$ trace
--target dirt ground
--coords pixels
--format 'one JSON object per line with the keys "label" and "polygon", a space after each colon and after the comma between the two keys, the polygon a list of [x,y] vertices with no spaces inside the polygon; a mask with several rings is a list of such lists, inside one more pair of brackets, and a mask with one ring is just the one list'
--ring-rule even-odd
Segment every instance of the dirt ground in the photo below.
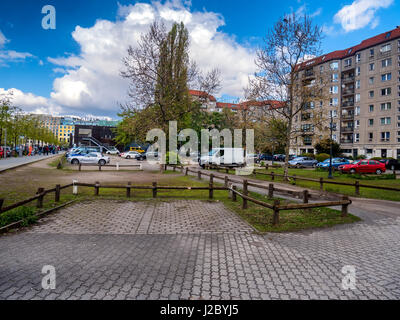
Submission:
{"label": "dirt ground", "polygon": [[[116,169],[104,169],[100,172],[94,167],[86,168],[80,172],[75,168],[68,169],[68,165],[64,170],[59,170],[49,165],[54,159],[54,158],[41,161],[8,171],[0,174],[0,198],[5,199],[5,205],[26,198],[35,194],[36,190],[40,187],[47,189],[52,188],[57,184],[65,185],[70,183],[74,180],[84,183],[94,183],[97,181],[104,184],[119,183],[145,184],[153,182],[159,182],[171,178],[171,174],[162,174],[157,170],[158,166],[143,165],[143,171],[133,170],[126,170],[116,171]],[[119,160],[121,164],[136,163],[135,159],[130,162],[127,162]],[[115,162],[117,158],[114,158],[111,163]]]}

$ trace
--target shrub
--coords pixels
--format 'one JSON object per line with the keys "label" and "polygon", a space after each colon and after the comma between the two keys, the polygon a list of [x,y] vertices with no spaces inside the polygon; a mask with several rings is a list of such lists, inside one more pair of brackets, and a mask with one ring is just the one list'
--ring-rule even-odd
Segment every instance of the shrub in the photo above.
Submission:
{"label": "shrub", "polygon": [[364,155],[358,155],[356,158],[356,160],[362,160],[366,159],[366,156]]}
{"label": "shrub", "polygon": [[173,155],[175,155],[175,157],[177,160],[176,159],[176,164],[179,165],[181,164],[180,159],[177,153],[169,151],[168,153],[167,151],[166,158],[166,164],[171,164],[170,161],[170,154]]}
{"label": "shrub", "polygon": [[330,158],[330,155],[325,153],[321,153],[321,154],[316,155],[315,159],[319,162],[322,162]]}
{"label": "shrub", "polygon": [[21,226],[26,226],[33,223],[37,221],[37,217],[35,214],[35,209],[31,207],[27,207],[23,206],[11,210],[4,213],[0,215],[0,227],[2,227],[12,223],[15,222],[22,220]]}
{"label": "shrub", "polygon": [[383,159],[380,157],[374,157],[369,160],[377,160],[378,161]]}
{"label": "shrub", "polygon": [[304,153],[300,156],[303,157],[309,157],[314,159],[315,158],[315,154],[311,153]]}

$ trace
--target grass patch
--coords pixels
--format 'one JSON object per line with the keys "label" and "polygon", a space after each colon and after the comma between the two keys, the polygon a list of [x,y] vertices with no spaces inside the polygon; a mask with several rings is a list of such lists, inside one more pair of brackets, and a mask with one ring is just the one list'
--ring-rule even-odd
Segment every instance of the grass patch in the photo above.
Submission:
{"label": "grass patch", "polygon": [[[400,179],[394,179],[394,175],[356,175],[342,174],[337,171],[333,173],[333,181],[348,183],[355,183],[356,180],[360,180],[362,184],[383,187],[391,187],[400,188]],[[381,199],[395,201],[400,201],[400,192],[360,187],[360,197],[376,199]],[[291,168],[289,171],[289,175],[293,176],[310,178],[319,180],[321,177],[328,181],[328,172],[321,170],[312,170]],[[330,192],[348,195],[355,196],[355,187],[330,184],[324,184],[324,190]],[[293,180],[290,184],[312,189],[319,190],[319,182],[298,180],[298,178],[294,184]],[[272,181],[271,177],[269,176],[258,174],[253,174],[247,177],[264,181]],[[258,172],[283,174],[283,168],[275,168],[267,171],[264,169],[257,169]],[[282,177],[275,176],[275,182],[285,182]],[[234,174],[233,169],[229,173]]]}
{"label": "grass patch", "polygon": [[11,210],[1,214],[0,217],[0,227],[2,227],[15,222],[22,220],[21,225],[21,226],[25,226],[24,227],[36,222],[38,218],[36,215],[36,210],[31,207],[23,206]]}
{"label": "grass patch", "polygon": [[66,157],[63,155],[59,157],[56,157],[55,159],[48,163],[49,166],[52,167],[59,169],[62,169],[66,163]]}

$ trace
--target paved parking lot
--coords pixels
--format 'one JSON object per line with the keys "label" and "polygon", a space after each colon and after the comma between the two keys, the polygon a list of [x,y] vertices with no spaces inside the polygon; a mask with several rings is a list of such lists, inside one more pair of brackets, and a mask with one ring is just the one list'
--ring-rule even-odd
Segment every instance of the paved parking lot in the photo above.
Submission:
{"label": "paved parking lot", "polygon": [[[293,233],[258,235],[245,223],[220,203],[180,200],[171,202],[149,201],[140,203],[103,201],[84,202],[64,209],[26,231],[17,234],[0,237],[0,299],[241,299],[400,299],[400,220],[395,218],[376,218],[364,222],[327,229]],[[44,265],[53,265],[56,270],[56,290],[44,290],[41,286],[42,277],[41,270]],[[340,272],[345,264],[356,267],[356,290],[344,290],[341,283],[345,275]]]}

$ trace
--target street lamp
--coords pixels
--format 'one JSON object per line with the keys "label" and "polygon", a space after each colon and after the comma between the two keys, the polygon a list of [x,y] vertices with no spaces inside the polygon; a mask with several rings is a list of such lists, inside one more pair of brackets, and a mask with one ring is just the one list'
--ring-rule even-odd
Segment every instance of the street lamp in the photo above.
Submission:
{"label": "street lamp", "polygon": [[333,152],[332,148],[333,140],[333,116],[332,111],[331,109],[330,116],[330,156],[329,169],[329,173],[328,178],[331,179],[333,178],[332,171],[332,164]]}

